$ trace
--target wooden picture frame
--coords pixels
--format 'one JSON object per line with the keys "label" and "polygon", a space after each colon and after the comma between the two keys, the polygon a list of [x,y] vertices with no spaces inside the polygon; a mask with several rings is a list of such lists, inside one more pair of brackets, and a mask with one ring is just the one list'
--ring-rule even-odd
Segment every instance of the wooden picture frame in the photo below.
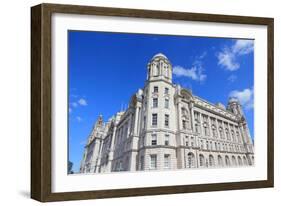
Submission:
{"label": "wooden picture frame", "polygon": [[[273,56],[274,20],[271,18],[251,17],[207,14],[161,11],[111,8],[69,5],[47,4],[41,4],[31,8],[31,198],[44,202],[102,198],[135,196],[198,192],[229,190],[259,188],[273,187],[274,181],[274,87]],[[267,101],[268,105],[267,110],[268,119],[267,126],[267,180],[224,183],[171,186],[152,187],[146,188],[120,189],[54,193],[51,189],[52,182],[51,153],[52,118],[51,111],[52,92],[51,63],[52,59],[51,50],[51,18],[54,13],[59,13],[83,15],[113,16],[116,17],[129,17],[152,19],[177,20],[199,22],[211,22],[248,24],[251,25],[265,25],[267,28],[267,67],[268,91]]]}

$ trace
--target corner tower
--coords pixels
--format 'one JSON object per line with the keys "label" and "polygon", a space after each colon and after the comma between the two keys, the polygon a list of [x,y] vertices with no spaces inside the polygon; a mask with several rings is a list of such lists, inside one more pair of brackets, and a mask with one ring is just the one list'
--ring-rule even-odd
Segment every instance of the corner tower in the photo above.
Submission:
{"label": "corner tower", "polygon": [[147,75],[147,79],[148,81],[159,80],[165,80],[171,83],[172,81],[172,66],[170,62],[167,57],[164,54],[160,53],[159,53],[154,56],[153,57],[148,64],[147,68],[148,70]]}

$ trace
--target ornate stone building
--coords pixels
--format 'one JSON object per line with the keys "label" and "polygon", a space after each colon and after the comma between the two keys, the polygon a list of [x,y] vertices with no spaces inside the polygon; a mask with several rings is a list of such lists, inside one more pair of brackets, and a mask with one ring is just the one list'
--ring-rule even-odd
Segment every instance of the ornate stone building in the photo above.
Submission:
{"label": "ornate stone building", "polygon": [[195,95],[189,90],[181,87],[172,83],[172,65],[166,56],[162,54],[156,54],[147,65],[147,78],[144,88],[139,90],[131,98],[129,106],[125,111],[119,112],[105,123],[101,115],[95,124],[86,144],[80,170],[81,173],[94,173],[120,171],[162,170],[169,169],[198,168],[223,167],[249,166],[254,164],[254,147],[240,103],[237,99],[230,98],[227,107],[221,104],[214,105],[203,99]]}

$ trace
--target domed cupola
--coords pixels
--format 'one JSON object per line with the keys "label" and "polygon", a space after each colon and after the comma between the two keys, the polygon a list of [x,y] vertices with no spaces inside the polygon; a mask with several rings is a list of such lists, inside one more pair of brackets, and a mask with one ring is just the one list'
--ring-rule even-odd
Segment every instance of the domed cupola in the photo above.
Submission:
{"label": "domed cupola", "polygon": [[158,80],[162,79],[168,81],[168,82],[172,82],[172,66],[170,62],[167,57],[163,54],[161,53],[155,54],[148,64],[147,69],[148,67],[147,78],[149,80]]}
{"label": "domed cupola", "polygon": [[228,101],[227,111],[228,110],[232,112],[232,113],[241,117],[243,117],[244,116],[242,108],[240,103],[238,99],[234,97],[230,97]]}

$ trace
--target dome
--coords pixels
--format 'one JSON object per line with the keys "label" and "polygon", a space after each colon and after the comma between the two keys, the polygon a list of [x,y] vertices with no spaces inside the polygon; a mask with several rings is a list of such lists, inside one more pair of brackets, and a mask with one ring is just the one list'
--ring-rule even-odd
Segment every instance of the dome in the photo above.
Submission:
{"label": "dome", "polygon": [[229,105],[231,103],[239,103],[239,100],[235,97],[230,97],[228,101]]}
{"label": "dome", "polygon": [[154,59],[158,57],[162,57],[163,58],[168,59],[164,54],[160,53],[159,53],[155,55],[154,55],[152,59]]}

